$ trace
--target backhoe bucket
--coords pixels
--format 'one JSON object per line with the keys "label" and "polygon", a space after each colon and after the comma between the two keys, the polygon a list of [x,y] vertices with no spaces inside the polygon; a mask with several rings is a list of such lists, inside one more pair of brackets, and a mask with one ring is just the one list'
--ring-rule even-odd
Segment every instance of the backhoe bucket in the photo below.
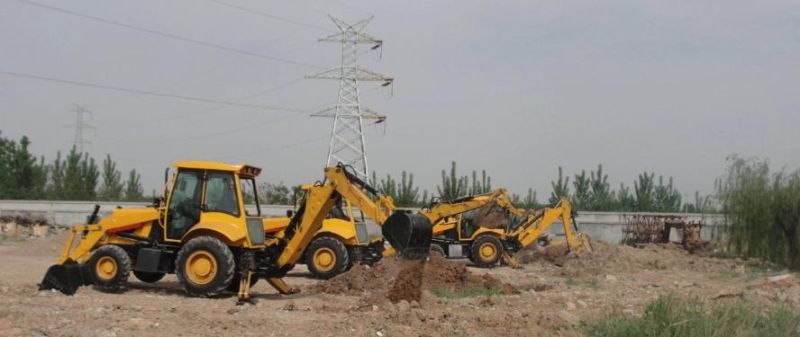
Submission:
{"label": "backhoe bucket", "polygon": [[430,247],[432,240],[432,225],[428,218],[422,215],[398,211],[391,215],[382,226],[382,233],[384,237],[398,253],[402,257],[410,259],[426,259],[430,253]]}
{"label": "backhoe bucket", "polygon": [[66,295],[73,295],[80,286],[93,284],[94,281],[92,273],[88,266],[72,262],[61,265],[54,265],[49,268],[42,281],[39,285],[39,291],[44,290],[55,289]]}

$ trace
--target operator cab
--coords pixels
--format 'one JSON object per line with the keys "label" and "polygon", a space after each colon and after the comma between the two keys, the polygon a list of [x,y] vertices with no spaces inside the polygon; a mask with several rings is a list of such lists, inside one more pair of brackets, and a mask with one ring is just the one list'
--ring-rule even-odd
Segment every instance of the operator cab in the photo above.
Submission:
{"label": "operator cab", "polygon": [[[204,221],[237,223],[242,221],[253,222],[249,217],[258,218],[260,223],[261,212],[256,187],[255,178],[262,169],[246,165],[231,165],[217,162],[195,161],[175,162],[177,170],[173,177],[173,181],[167,197],[164,235],[165,241],[179,242],[190,229],[196,224]],[[251,202],[255,204],[255,209],[249,210],[245,209],[245,205]]]}

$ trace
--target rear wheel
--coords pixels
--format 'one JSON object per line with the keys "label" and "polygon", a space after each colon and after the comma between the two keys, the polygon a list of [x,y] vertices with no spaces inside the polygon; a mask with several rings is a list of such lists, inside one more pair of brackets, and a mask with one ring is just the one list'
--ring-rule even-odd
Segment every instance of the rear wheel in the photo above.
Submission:
{"label": "rear wheel", "polygon": [[195,296],[209,297],[221,294],[231,283],[234,277],[235,269],[235,263],[233,253],[221,240],[208,236],[201,236],[189,240],[178,252],[176,263],[176,273],[178,280],[189,294]]}
{"label": "rear wheel", "polygon": [[155,272],[154,272],[133,271],[134,276],[141,281],[147,283],[153,283],[157,282],[162,279],[165,275],[165,273]]}
{"label": "rear wheel", "polygon": [[93,273],[95,281],[94,283],[96,287],[104,291],[111,291],[113,292],[123,290],[126,286],[132,267],[131,259],[125,250],[116,245],[105,245],[94,251],[88,263]]}
{"label": "rear wheel", "polygon": [[480,267],[491,267],[495,266],[502,256],[503,250],[502,242],[496,237],[491,235],[484,235],[477,238],[472,244],[470,258],[473,263]]}
{"label": "rear wheel", "polygon": [[314,240],[309,246],[306,251],[306,264],[312,276],[322,279],[328,279],[345,271],[350,264],[348,251],[343,243],[336,238],[328,236],[323,236]]}

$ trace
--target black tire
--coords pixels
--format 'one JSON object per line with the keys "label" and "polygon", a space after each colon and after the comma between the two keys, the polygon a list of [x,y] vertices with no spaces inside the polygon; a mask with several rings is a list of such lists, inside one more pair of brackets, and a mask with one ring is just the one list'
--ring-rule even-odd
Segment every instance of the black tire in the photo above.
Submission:
{"label": "black tire", "polygon": [[132,267],[131,259],[127,252],[122,248],[116,245],[104,245],[94,251],[89,260],[88,264],[91,269],[94,279],[94,284],[97,289],[109,292],[118,292],[123,290],[127,287],[127,283]]}
{"label": "black tire", "polygon": [[[179,282],[190,296],[209,297],[216,296],[224,292],[231,283],[234,277],[236,266],[234,256],[229,247],[218,239],[210,236],[201,236],[192,239],[182,246],[178,253],[176,261],[176,275]],[[200,263],[209,264],[205,275],[192,269],[187,263]]]}
{"label": "black tire", "polygon": [[[305,261],[309,271],[314,278],[324,279],[328,279],[345,271],[350,264],[350,260],[347,248],[339,239],[329,236],[322,236],[315,239],[307,248],[305,254]],[[321,254],[325,254],[324,260]]]}
{"label": "black tire", "polygon": [[155,283],[162,279],[165,275],[165,273],[155,272],[151,272],[135,271],[134,269],[133,273],[136,278],[141,281],[147,283]]}
{"label": "black tire", "polygon": [[436,244],[431,244],[430,249],[431,256],[432,255],[437,254],[441,257],[446,259],[446,255],[444,250],[440,245]]}
{"label": "black tire", "polygon": [[[504,252],[502,242],[496,237],[492,235],[481,235],[473,243],[470,250],[470,260],[478,266],[487,268],[495,266],[502,256]],[[489,249],[493,250],[493,254],[488,254]]]}

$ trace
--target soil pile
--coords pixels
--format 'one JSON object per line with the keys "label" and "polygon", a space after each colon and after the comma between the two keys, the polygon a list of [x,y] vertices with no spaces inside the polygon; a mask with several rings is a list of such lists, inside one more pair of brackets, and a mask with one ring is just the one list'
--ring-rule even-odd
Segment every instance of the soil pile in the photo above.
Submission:
{"label": "soil pile", "polygon": [[737,265],[737,261],[706,258],[695,258],[679,244],[669,243],[650,243],[637,248],[629,246],[611,244],[595,240],[592,253],[583,253],[579,256],[573,256],[569,251],[565,243],[543,247],[530,247],[519,252],[513,256],[521,263],[530,264],[535,263],[559,268],[561,275],[573,277],[598,276],[609,274],[638,272],[647,270],[656,271],[682,271],[715,272],[725,270],[734,270]]}
{"label": "soil pile", "polygon": [[429,261],[411,261],[398,258],[387,258],[372,267],[364,265],[356,265],[352,269],[325,282],[312,286],[309,290],[316,293],[360,295],[374,293],[380,293],[393,302],[406,301],[420,301],[424,289],[452,292],[456,294],[471,292],[482,289],[489,290],[493,293],[504,294],[518,294],[518,290],[509,284],[502,282],[488,274],[478,275],[469,271],[464,263],[453,262],[438,256],[432,256]]}

